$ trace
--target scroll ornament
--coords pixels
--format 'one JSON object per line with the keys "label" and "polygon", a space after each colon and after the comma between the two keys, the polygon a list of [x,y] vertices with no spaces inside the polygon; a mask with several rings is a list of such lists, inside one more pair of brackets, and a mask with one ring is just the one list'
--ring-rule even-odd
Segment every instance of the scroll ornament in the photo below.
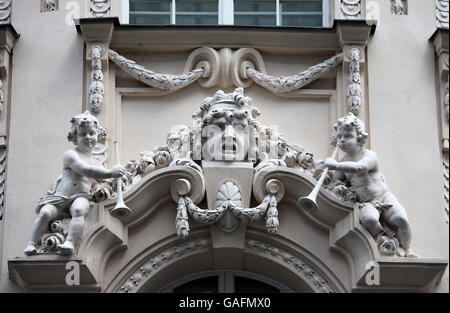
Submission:
{"label": "scroll ornament", "polygon": [[0,24],[6,24],[10,23],[11,9],[11,4],[12,0],[0,0]]}
{"label": "scroll ornament", "polygon": [[340,53],[323,62],[313,66],[304,71],[292,76],[278,77],[264,74],[252,68],[247,69],[247,74],[255,83],[275,93],[286,93],[300,89],[308,84],[321,77],[323,74],[341,64],[343,60],[343,54]]}
{"label": "scroll ornament", "polygon": [[438,28],[449,29],[449,0],[436,0],[436,24]]}
{"label": "scroll ornament", "polygon": [[90,0],[90,13],[95,17],[105,17],[110,16],[111,6],[111,0]]}
{"label": "scroll ornament", "polygon": [[[177,235],[181,238],[187,238],[189,231],[188,211],[194,220],[202,224],[212,224],[218,222],[228,214],[238,219],[253,222],[258,221],[262,216],[266,215],[266,228],[269,233],[277,233],[279,225],[277,206],[277,196],[280,200],[284,194],[284,185],[279,181],[274,179],[267,181],[266,188],[267,195],[259,206],[252,208],[242,208],[242,200],[239,187],[232,182],[228,181],[222,184],[217,194],[215,205],[216,209],[210,210],[206,209],[202,209],[195,205],[188,195],[190,191],[190,186],[189,182],[183,179],[179,179],[172,184],[172,196],[178,197],[178,204],[176,220],[176,227]],[[233,229],[234,225],[223,225],[225,229]]]}
{"label": "scroll ornament", "polygon": [[361,0],[341,0],[341,10],[343,15],[345,19],[360,19],[361,17]]}
{"label": "scroll ornament", "polygon": [[144,83],[145,84],[155,88],[167,91],[174,91],[183,88],[199,79],[204,73],[205,69],[201,68],[198,68],[184,74],[176,75],[156,73],[142,66],[137,64],[133,61],[125,58],[113,50],[109,50],[109,59],[115,63],[119,67],[134,78]]}

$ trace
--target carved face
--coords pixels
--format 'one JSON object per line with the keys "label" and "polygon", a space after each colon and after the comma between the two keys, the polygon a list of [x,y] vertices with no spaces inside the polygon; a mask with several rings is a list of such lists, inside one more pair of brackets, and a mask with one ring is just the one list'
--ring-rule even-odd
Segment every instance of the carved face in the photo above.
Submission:
{"label": "carved face", "polygon": [[249,127],[247,118],[236,118],[238,117],[228,118],[223,116],[214,118],[213,121],[203,128],[202,135],[206,140],[203,145],[202,153],[205,160],[216,160],[241,161],[247,159],[249,143]]}
{"label": "carved face", "polygon": [[338,129],[336,135],[337,143],[344,152],[351,152],[353,151],[359,146],[357,136],[356,129],[352,127],[343,127]]}

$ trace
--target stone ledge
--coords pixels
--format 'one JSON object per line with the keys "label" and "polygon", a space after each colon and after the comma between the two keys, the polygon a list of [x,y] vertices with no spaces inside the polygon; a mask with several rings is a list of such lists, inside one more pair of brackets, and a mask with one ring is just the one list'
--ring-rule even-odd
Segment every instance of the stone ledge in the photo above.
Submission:
{"label": "stone ledge", "polygon": [[[24,291],[31,292],[96,292],[100,291],[100,287],[93,274],[83,262],[78,257],[68,257],[55,254],[53,255],[37,255],[25,257],[12,257],[8,259],[8,266],[10,279],[21,287]],[[66,275],[71,271],[66,268],[66,263],[71,262],[77,262],[80,266],[80,285],[74,285],[70,286],[66,284]]]}

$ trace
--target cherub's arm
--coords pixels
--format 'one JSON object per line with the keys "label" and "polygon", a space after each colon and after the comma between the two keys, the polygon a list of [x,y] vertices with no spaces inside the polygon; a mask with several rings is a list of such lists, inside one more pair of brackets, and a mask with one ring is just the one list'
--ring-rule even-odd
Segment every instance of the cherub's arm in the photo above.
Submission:
{"label": "cherub's arm", "polygon": [[365,155],[359,162],[347,161],[338,162],[331,159],[327,159],[325,164],[330,170],[334,170],[351,173],[356,173],[367,172],[377,167],[378,162],[375,152],[368,150],[365,151]]}
{"label": "cherub's arm", "polygon": [[67,150],[64,155],[64,165],[70,168],[74,171],[80,175],[98,179],[104,179],[113,177],[116,178],[123,176],[125,170],[121,166],[117,166],[112,169],[108,169],[93,165],[91,165],[83,161],[74,150]]}

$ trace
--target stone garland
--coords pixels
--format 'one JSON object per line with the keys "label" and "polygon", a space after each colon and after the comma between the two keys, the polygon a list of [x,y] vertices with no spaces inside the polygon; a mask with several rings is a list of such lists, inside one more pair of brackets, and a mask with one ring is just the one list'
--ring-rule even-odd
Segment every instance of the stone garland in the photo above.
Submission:
{"label": "stone garland", "polygon": [[0,24],[6,24],[10,23],[11,7],[11,1],[13,0],[0,0]]}
{"label": "stone garland", "polygon": [[119,292],[126,293],[130,293],[138,287],[144,278],[149,276],[151,272],[153,272],[163,265],[171,261],[173,261],[182,256],[195,251],[202,248],[209,248],[211,245],[211,241],[206,239],[200,239],[181,244],[168,249],[147,261],[141,265],[137,271],[133,273],[121,287]]}
{"label": "stone garland", "polygon": [[293,266],[296,270],[300,272],[304,275],[312,282],[315,287],[317,292],[324,293],[333,293],[335,292],[331,287],[328,282],[324,279],[316,272],[304,262],[298,258],[294,256],[288,252],[266,243],[251,239],[247,241],[247,246],[252,249],[269,254],[273,257],[281,260],[285,263]]}
{"label": "stone garland", "polygon": [[91,49],[92,60],[91,65],[91,82],[89,88],[89,95],[90,93],[89,100],[90,110],[95,113],[99,113],[103,106],[104,92],[103,75],[102,70],[101,55],[102,47],[98,45],[94,45]]}
{"label": "stone garland", "polygon": [[90,0],[90,12],[92,16],[97,17],[106,17],[110,16],[111,12],[111,1],[109,0]]}
{"label": "stone garland", "polygon": [[113,50],[109,50],[109,58],[119,67],[131,76],[149,86],[167,91],[172,91],[184,88],[194,82],[201,78],[205,71],[203,68],[198,68],[186,73],[178,75],[156,73],[142,66],[137,64],[133,61],[125,58]]}
{"label": "stone garland", "polygon": [[1,78],[0,79],[0,112],[1,114],[4,102],[4,97],[3,86],[3,82]]}
{"label": "stone garland", "polygon": [[2,219],[4,210],[4,198],[6,171],[6,146],[0,146],[0,220]]}
{"label": "stone garland", "polygon": [[[179,198],[178,201],[177,214],[175,222],[177,235],[181,238],[186,238],[189,234],[189,230],[188,211],[194,220],[202,224],[212,224],[220,221],[225,214],[231,214],[233,218],[253,222],[258,221],[262,216],[266,215],[266,228],[268,233],[273,234],[277,233],[279,225],[276,195],[280,193],[280,199],[284,194],[284,187],[280,181],[273,179],[266,184],[267,194],[260,205],[254,208],[241,208],[242,200],[239,188],[233,182],[229,181],[222,184],[216,196],[215,210],[202,209],[195,205],[187,195],[190,191],[190,186],[188,182],[181,180],[174,182],[172,188]],[[237,225],[221,225],[227,229],[232,229]]]}
{"label": "stone garland", "polygon": [[361,0],[341,0],[341,10],[344,19],[361,19]]}
{"label": "stone garland", "polygon": [[349,83],[346,94],[347,98],[347,103],[350,111],[357,116],[358,116],[361,108],[362,100],[361,80],[360,73],[360,50],[357,48],[352,48],[349,52],[350,64]]}
{"label": "stone garland", "polygon": [[449,223],[449,153],[447,150],[444,154],[443,166],[444,170],[443,174],[444,178],[444,192],[445,206],[446,222]]}
{"label": "stone garland", "polygon": [[304,71],[292,76],[281,77],[277,77],[261,73],[252,68],[247,68],[247,74],[255,83],[275,93],[285,93],[300,89],[310,83],[321,77],[326,72],[341,64],[343,60],[343,54],[340,53],[323,62],[313,66]]}
{"label": "stone garland", "polygon": [[449,29],[449,0],[436,0],[436,24],[438,28]]}
{"label": "stone garland", "polygon": [[406,13],[404,3],[403,5],[403,0],[393,0],[393,7],[394,11],[393,13],[397,15],[404,15]]}

